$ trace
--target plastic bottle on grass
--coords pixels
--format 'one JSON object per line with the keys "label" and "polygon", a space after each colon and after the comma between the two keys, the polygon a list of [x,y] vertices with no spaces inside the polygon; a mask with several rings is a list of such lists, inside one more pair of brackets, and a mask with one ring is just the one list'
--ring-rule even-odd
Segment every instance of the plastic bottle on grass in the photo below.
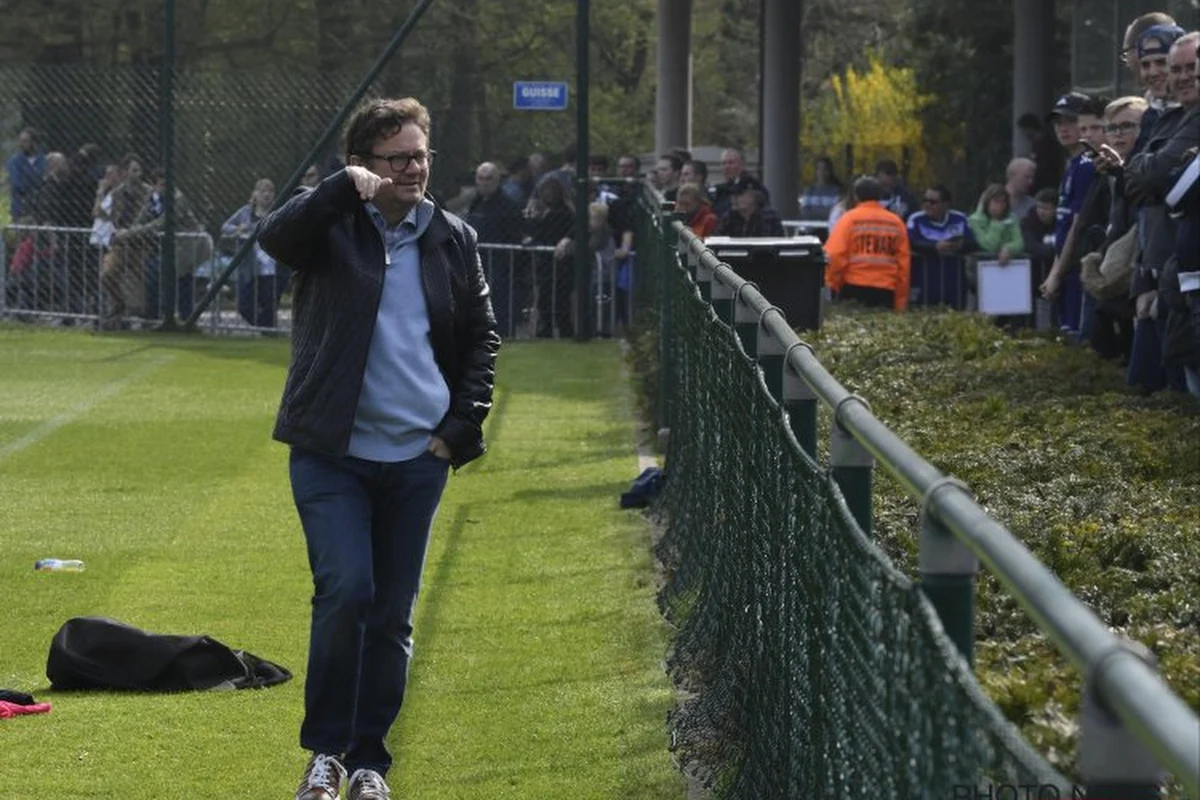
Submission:
{"label": "plastic bottle on grass", "polygon": [[59,559],[49,558],[36,561],[33,569],[40,572],[82,572],[85,568],[84,562],[76,559]]}

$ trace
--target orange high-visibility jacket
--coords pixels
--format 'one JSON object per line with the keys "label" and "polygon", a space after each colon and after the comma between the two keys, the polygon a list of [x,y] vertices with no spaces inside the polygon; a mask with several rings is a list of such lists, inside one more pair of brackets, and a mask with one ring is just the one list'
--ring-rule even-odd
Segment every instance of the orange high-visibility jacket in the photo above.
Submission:
{"label": "orange high-visibility jacket", "polygon": [[834,291],[839,291],[846,284],[895,291],[895,310],[907,309],[910,280],[911,256],[906,227],[900,218],[876,201],[864,201],[844,214],[837,222],[824,246],[828,261],[826,269],[826,285]]}

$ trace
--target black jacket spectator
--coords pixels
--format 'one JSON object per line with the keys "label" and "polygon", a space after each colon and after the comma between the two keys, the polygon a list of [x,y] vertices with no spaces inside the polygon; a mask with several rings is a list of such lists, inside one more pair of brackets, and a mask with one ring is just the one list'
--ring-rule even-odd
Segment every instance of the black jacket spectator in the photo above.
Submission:
{"label": "black jacket spectator", "polygon": [[731,213],[734,205],[733,201],[736,194],[745,188],[753,188],[760,192],[763,199],[763,206],[770,204],[769,192],[759,179],[747,172],[743,172],[736,180],[722,182],[711,187],[710,194],[714,213],[722,220]]}
{"label": "black jacket spectator", "polygon": [[498,190],[485,197],[478,195],[473,199],[464,217],[465,221],[475,229],[479,242],[490,243],[520,243],[523,221],[521,208],[502,191]]}

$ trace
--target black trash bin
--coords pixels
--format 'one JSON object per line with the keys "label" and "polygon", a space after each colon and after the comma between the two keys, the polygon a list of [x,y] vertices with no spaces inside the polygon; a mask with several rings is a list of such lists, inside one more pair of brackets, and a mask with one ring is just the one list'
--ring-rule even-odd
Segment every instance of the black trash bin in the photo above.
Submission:
{"label": "black trash bin", "polygon": [[752,238],[708,237],[704,243],[721,261],[726,263],[740,276],[756,285],[769,302],[782,310],[792,328],[800,330],[816,330],[820,328],[825,267],[825,254],[820,240],[811,234],[790,238]]}

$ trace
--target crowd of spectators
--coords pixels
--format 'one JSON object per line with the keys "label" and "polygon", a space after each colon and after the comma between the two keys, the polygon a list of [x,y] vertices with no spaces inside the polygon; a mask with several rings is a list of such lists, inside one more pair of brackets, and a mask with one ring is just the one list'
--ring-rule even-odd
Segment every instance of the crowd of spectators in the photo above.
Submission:
{"label": "crowd of spectators", "polygon": [[[461,214],[478,232],[501,332],[511,332],[527,325],[535,336],[569,335],[575,329],[573,286],[576,151],[573,144],[564,149],[562,166],[550,170],[547,156],[538,152],[509,163],[506,176],[494,161],[477,166],[474,184],[446,204],[450,210]],[[599,335],[609,335],[627,322],[628,299],[635,248],[635,204],[643,178],[701,236],[784,236],[781,217],[769,203],[769,194],[759,178],[747,171],[741,152],[727,148],[721,155],[721,181],[710,184],[707,164],[682,148],[665,153],[644,170],[640,157],[629,152],[618,157],[614,171],[607,155],[589,157],[589,249],[595,264],[589,287],[589,317],[583,321]]]}
{"label": "crowd of spectators", "polygon": [[[1128,385],[1147,393],[1168,388],[1200,396],[1200,82],[1197,61],[1200,32],[1185,32],[1164,12],[1141,15],[1126,28],[1121,56],[1145,94],[1112,99],[1075,92],[1061,96],[1042,118],[1026,113],[1018,123],[1028,136],[1029,152],[1011,161],[1002,179],[984,187],[972,211],[957,211],[945,185],[929,185],[921,195],[920,210],[898,177],[895,162],[880,161],[873,175],[856,179],[845,197],[828,158],[818,163],[816,183],[801,193],[801,217],[812,220],[829,213],[827,285],[839,298],[901,310],[913,304],[966,308],[977,288],[979,262],[1003,266],[1028,261],[1031,297],[1046,305],[1051,321],[1073,343],[1086,344],[1127,371]],[[1029,318],[1000,318],[1005,325],[1029,324]],[[895,235],[897,221],[906,225],[903,241]]]}
{"label": "crowd of spectators", "polygon": [[[26,128],[18,134],[17,151],[6,161],[13,240],[5,284],[8,305],[17,310],[52,311],[69,323],[82,316],[95,316],[101,329],[127,328],[131,316],[157,320],[162,315],[161,256],[166,206],[166,176],[162,169],[147,169],[143,158],[133,152],[107,162],[98,144],[86,143],[71,155],[41,149],[37,132]],[[274,182],[264,177],[256,182],[248,204],[234,212],[214,236],[182,190],[174,190],[176,311],[181,317],[191,313],[195,294],[212,274],[226,265],[242,243],[253,237],[256,222],[270,209],[275,197]],[[236,283],[237,310],[249,325],[267,328],[275,326],[278,301],[287,284],[286,270],[276,271],[274,262],[255,245],[243,264]],[[304,184],[315,185],[321,177],[315,164],[304,174]]]}
{"label": "crowd of spectators", "polygon": [[[901,309],[914,305],[968,309],[978,289],[977,262],[1029,265],[1030,295],[1071,341],[1091,344],[1101,355],[1127,367],[1129,383],[1147,392],[1167,387],[1200,393],[1200,277],[1196,152],[1200,139],[1196,62],[1197,32],[1185,33],[1163,12],[1140,15],[1127,29],[1121,54],[1145,95],[1112,99],[1068,92],[1043,114],[1028,112],[1017,122],[1029,144],[971,205],[957,207],[946,185],[934,183],[914,193],[894,160],[882,158],[871,174],[843,185],[828,156],[815,160],[815,180],[799,194],[799,220],[827,223],[828,286],[842,299]],[[594,266],[585,304],[574,294],[576,151],[569,144],[554,163],[543,153],[476,166],[473,186],[445,204],[476,228],[501,329],[506,335],[569,336],[582,324],[603,335],[616,333],[627,320],[641,181],[648,182],[698,236],[779,237],[786,233],[766,187],[735,148],[721,152],[719,177],[709,180],[709,165],[681,148],[662,153],[645,169],[636,154],[622,154],[614,166],[601,154],[589,159],[587,249]],[[53,304],[71,314],[101,308],[104,325],[117,326],[130,311],[156,313],[164,187],[161,173],[148,171],[135,154],[107,164],[97,146],[85,143],[74,155],[43,151],[33,130],[24,130],[6,167],[14,223],[89,232],[86,248],[34,233],[23,236],[10,263],[9,291],[22,298],[22,271],[40,259],[54,261]],[[244,246],[276,198],[273,181],[260,177],[246,202],[216,229],[199,220],[182,192],[176,192],[179,313],[188,312],[201,265],[213,272]],[[286,271],[254,245],[237,279],[237,311],[252,326],[272,327],[287,280]],[[1005,325],[1034,324],[1032,315],[1002,319]],[[304,181],[313,186],[322,177],[313,166]],[[93,288],[88,285],[89,265],[98,265]]]}

